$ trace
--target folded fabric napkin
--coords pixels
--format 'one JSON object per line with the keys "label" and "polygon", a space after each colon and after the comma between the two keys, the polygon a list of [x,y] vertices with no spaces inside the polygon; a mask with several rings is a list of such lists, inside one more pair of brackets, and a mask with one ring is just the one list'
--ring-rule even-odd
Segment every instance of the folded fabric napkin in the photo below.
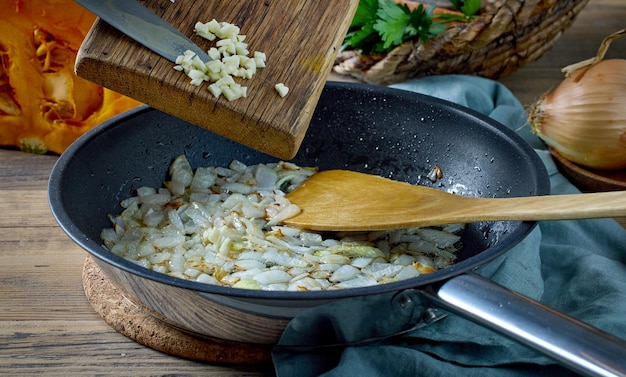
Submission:
{"label": "folded fabric napkin", "polygon": [[[368,299],[358,298],[307,310],[290,322],[272,356],[277,377],[300,376],[396,376],[465,376],[570,376],[575,375],[551,359],[512,340],[456,315],[450,314],[401,335],[381,340],[327,348],[294,349],[280,345],[346,343],[392,334],[405,330],[408,324],[417,322],[416,315],[422,308],[418,298],[407,300],[390,294]],[[612,219],[595,220],[542,222],[519,244],[495,260],[481,267],[477,273],[501,285],[539,301],[555,309],[626,340],[626,230]],[[423,78],[391,86],[400,89],[426,94],[466,106],[488,116],[517,131],[539,154],[548,170],[553,195],[580,192],[559,173],[543,143],[529,131],[524,108],[505,86],[489,79],[460,75],[448,75]],[[415,292],[402,293],[410,296]],[[408,302],[413,305],[398,305]]]}

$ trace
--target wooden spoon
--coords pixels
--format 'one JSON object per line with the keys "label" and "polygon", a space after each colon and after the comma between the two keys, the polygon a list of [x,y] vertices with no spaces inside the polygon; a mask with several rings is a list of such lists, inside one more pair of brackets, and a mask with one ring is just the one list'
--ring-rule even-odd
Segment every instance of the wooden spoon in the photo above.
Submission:
{"label": "wooden spoon", "polygon": [[284,224],[305,229],[318,230],[351,231],[397,229],[471,222],[512,220],[529,221],[597,218],[626,216],[626,191],[580,194],[498,198],[481,198],[461,196],[426,187],[391,180],[377,176],[344,170],[328,170],[315,174],[286,197],[301,208],[301,213],[286,220]]}

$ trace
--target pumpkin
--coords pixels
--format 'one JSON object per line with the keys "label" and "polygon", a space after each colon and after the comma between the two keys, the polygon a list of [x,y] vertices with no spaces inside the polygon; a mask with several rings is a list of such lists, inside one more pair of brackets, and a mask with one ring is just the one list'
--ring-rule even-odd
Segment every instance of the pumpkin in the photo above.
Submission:
{"label": "pumpkin", "polygon": [[95,20],[95,16],[71,0],[15,0],[4,2],[0,18],[0,146],[19,147],[23,151],[35,153],[61,153],[82,134],[107,119],[141,103],[78,77],[74,73],[74,64],[77,52],[86,34]]}

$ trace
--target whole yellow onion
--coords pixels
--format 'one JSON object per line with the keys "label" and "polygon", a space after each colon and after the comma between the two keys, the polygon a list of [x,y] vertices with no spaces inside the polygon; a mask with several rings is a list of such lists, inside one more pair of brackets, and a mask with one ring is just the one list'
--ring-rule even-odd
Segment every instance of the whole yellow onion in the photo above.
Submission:
{"label": "whole yellow onion", "polygon": [[529,116],[529,122],[533,131],[548,145],[557,151],[565,158],[577,164],[591,168],[607,170],[626,168],[626,60],[622,59],[601,60],[610,40],[625,33],[626,29],[606,38],[597,58],[564,68],[568,76],[551,92],[546,94],[532,106]]}

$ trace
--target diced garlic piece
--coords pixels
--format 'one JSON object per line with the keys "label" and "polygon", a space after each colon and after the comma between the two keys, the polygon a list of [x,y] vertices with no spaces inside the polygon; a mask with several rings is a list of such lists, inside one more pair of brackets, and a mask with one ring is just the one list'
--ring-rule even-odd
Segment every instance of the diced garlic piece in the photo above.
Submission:
{"label": "diced garlic piece", "polygon": [[405,266],[410,265],[415,261],[415,257],[411,255],[405,254],[401,254],[403,255],[399,255],[393,262],[394,264],[403,265]]}
{"label": "diced garlic piece", "polygon": [[233,24],[227,23],[222,23],[220,28],[219,33],[217,33],[218,36],[223,39],[229,39],[236,40],[238,35],[240,31],[240,28]]}
{"label": "diced garlic piece", "polygon": [[444,249],[453,245],[460,240],[460,236],[448,232],[430,228],[422,228],[417,230],[418,234],[424,239],[434,244],[438,247]]}
{"label": "diced garlic piece", "polygon": [[269,271],[269,269],[264,267],[262,268],[253,268],[246,270],[240,270],[231,274],[229,278],[235,281],[236,280],[252,279],[254,276],[262,272]]}
{"label": "diced garlic piece", "polygon": [[221,26],[219,22],[217,20],[213,19],[206,24],[207,26],[208,31],[214,34],[218,34],[220,32]]}
{"label": "diced garlic piece", "polygon": [[351,279],[346,281],[340,282],[331,286],[331,289],[343,289],[363,287],[370,286],[378,285],[379,284],[375,279],[366,277],[356,277],[358,278]]}
{"label": "diced garlic piece", "polygon": [[149,195],[156,194],[157,190],[155,188],[149,187],[145,187],[145,186],[137,189],[137,196],[140,196],[138,197]]}
{"label": "diced garlic piece", "polygon": [[350,257],[367,257],[371,258],[384,257],[385,255],[378,249],[372,246],[359,244],[351,244],[347,243],[332,249],[334,253]]}
{"label": "diced garlic piece", "polygon": [[119,238],[117,234],[113,228],[106,228],[101,231],[100,238],[105,242],[113,242],[115,243],[119,241]]}
{"label": "diced garlic piece", "polygon": [[438,248],[433,244],[425,240],[417,240],[415,241],[410,243],[407,247],[408,250],[422,253],[431,254],[436,254],[441,250]]}
{"label": "diced garlic piece", "polygon": [[267,226],[271,226],[276,225],[287,219],[292,217],[300,213],[301,211],[300,207],[294,204],[289,204],[281,210],[276,215],[269,218],[268,221]]}
{"label": "diced garlic piece", "polygon": [[247,43],[241,42],[235,42],[234,45],[235,49],[235,53],[240,56],[246,56],[249,54],[249,50],[247,49],[248,45]]}
{"label": "diced garlic piece", "polygon": [[306,267],[307,263],[297,257],[293,257],[286,253],[279,252],[275,249],[269,249],[262,255],[266,263],[272,264],[285,267]]}
{"label": "diced garlic piece", "polygon": [[189,77],[193,80],[201,80],[201,81],[209,79],[208,78],[208,77],[203,71],[195,69],[192,69],[188,74]]}
{"label": "diced garlic piece", "polygon": [[141,243],[140,243],[137,249],[137,253],[138,257],[145,257],[153,254],[157,252],[156,249],[152,243],[147,242],[143,242]]}
{"label": "diced garlic piece", "polygon": [[[172,248],[176,246],[181,245],[184,241],[184,236],[180,235],[178,236],[168,236],[159,238],[154,240],[153,243],[154,247],[158,249]],[[158,263],[156,262],[151,262],[154,263]]]}
{"label": "diced garlic piece", "polygon": [[360,270],[352,266],[348,265],[343,265],[336,270],[335,270],[331,276],[330,275],[329,281],[334,282],[332,283],[340,282],[353,279],[360,276]]}
{"label": "diced garlic piece", "polygon": [[224,86],[220,89],[222,89],[222,94],[230,101],[236,100],[237,99],[243,97],[243,93],[240,86],[230,85],[228,86]]}
{"label": "diced garlic piece", "polygon": [[211,47],[207,52],[208,56],[215,61],[219,61],[221,58],[221,54],[217,48],[213,47]]}
{"label": "diced garlic piece", "polygon": [[341,255],[333,254],[327,254],[320,257],[320,262],[326,264],[338,264],[342,265],[348,263],[350,259],[346,257]]}
{"label": "diced garlic piece", "polygon": [[235,55],[231,56],[229,56],[222,59],[223,64],[229,66],[236,67],[238,68],[240,64],[240,60],[239,56]]}
{"label": "diced garlic piece", "polygon": [[219,281],[212,276],[205,273],[201,273],[196,279],[196,281],[203,283],[216,285],[220,285]]}
{"label": "diced garlic piece", "polygon": [[247,203],[243,205],[242,206],[241,211],[244,216],[249,219],[253,219],[262,218],[265,214],[265,213],[264,209],[260,206],[251,204],[252,203]]}
{"label": "diced garlic piece", "polygon": [[150,262],[146,259],[140,259],[138,260],[129,260],[132,262],[142,267],[149,269],[151,269],[152,266]]}
{"label": "diced garlic piece", "polygon": [[290,286],[286,283],[273,283],[267,285],[262,288],[263,290],[272,291],[284,291],[288,290],[288,286]]}
{"label": "diced garlic piece", "polygon": [[194,30],[196,34],[210,41],[212,41],[217,37],[214,33],[209,30],[209,23],[204,24],[206,23],[197,22],[195,25]]}
{"label": "diced garlic piece", "polygon": [[253,57],[255,61],[257,67],[262,68],[266,67],[266,58],[267,58],[265,53],[257,51],[256,50],[253,54]]}
{"label": "diced garlic piece", "polygon": [[194,56],[192,59],[191,64],[192,68],[202,71],[206,70],[205,62],[202,61],[199,56],[195,55]]}
{"label": "diced garlic piece", "polygon": [[214,83],[217,84],[219,86],[225,86],[233,84],[235,84],[235,83],[234,79],[230,76],[225,76],[216,82]]}
{"label": "diced garlic piece", "polygon": [[324,289],[324,287],[319,280],[314,279],[310,277],[303,277],[303,278],[290,282],[290,283],[287,289],[289,291],[318,291]]}
{"label": "diced garlic piece", "polygon": [[360,269],[365,267],[371,264],[374,258],[360,257],[359,257],[352,260],[351,265],[355,267]]}
{"label": "diced garlic piece", "polygon": [[265,263],[262,262],[258,260],[252,259],[240,259],[235,262],[235,266],[243,270],[262,269],[266,267]]}
{"label": "diced garlic piece", "polygon": [[190,82],[190,84],[196,86],[200,86],[204,80],[200,79],[192,79]]}
{"label": "diced garlic piece", "polygon": [[179,253],[173,253],[169,259],[169,262],[168,267],[170,271],[175,272],[183,272],[185,269],[185,258],[183,254]]}
{"label": "diced garlic piece", "polygon": [[[192,181],[194,173],[185,155],[181,155],[174,160],[170,166],[169,173],[171,177],[171,181],[179,182],[184,188],[189,186]],[[183,195],[184,191],[174,192],[179,195]]]}
{"label": "diced garlic piece", "polygon": [[150,263],[155,264],[161,263],[167,261],[171,255],[171,253],[167,252],[159,252],[161,253],[156,253],[152,255],[150,255],[147,259]]}
{"label": "diced garlic piece", "polygon": [[226,54],[229,56],[236,54],[236,46],[234,41],[229,39],[222,39],[215,43],[218,49],[222,54]]}
{"label": "diced garlic piece", "polygon": [[196,269],[188,268],[183,271],[184,275],[188,278],[192,278],[191,279],[195,278],[199,276],[201,272],[200,271]]}
{"label": "diced garlic piece", "polygon": [[420,275],[420,272],[413,267],[414,266],[408,265],[410,266],[405,266],[393,277],[398,280],[402,280],[412,278]]}
{"label": "diced garlic piece", "polygon": [[[378,264],[372,264],[369,269],[362,271],[368,274],[368,276],[373,278],[379,280],[385,277],[390,278],[395,276],[399,271],[403,269],[403,266],[384,263]],[[376,269],[372,267],[377,266]]]}
{"label": "diced garlic piece", "polygon": [[217,98],[221,97],[222,91],[220,87],[220,86],[214,83],[210,85],[206,88]]}
{"label": "diced garlic piece", "polygon": [[284,97],[288,94],[289,88],[287,87],[282,83],[279,83],[275,85],[275,89],[279,95],[280,97]]}
{"label": "diced garlic piece", "polygon": [[287,272],[280,270],[268,270],[270,271],[265,271],[255,275],[253,278],[255,281],[263,285],[266,285],[278,283],[288,283],[292,277]]}
{"label": "diced garlic piece", "polygon": [[[206,68],[209,73],[218,73],[222,72],[224,64],[222,61],[218,60],[215,60],[211,61],[206,64]],[[207,75],[207,77],[211,77],[209,76]]]}

